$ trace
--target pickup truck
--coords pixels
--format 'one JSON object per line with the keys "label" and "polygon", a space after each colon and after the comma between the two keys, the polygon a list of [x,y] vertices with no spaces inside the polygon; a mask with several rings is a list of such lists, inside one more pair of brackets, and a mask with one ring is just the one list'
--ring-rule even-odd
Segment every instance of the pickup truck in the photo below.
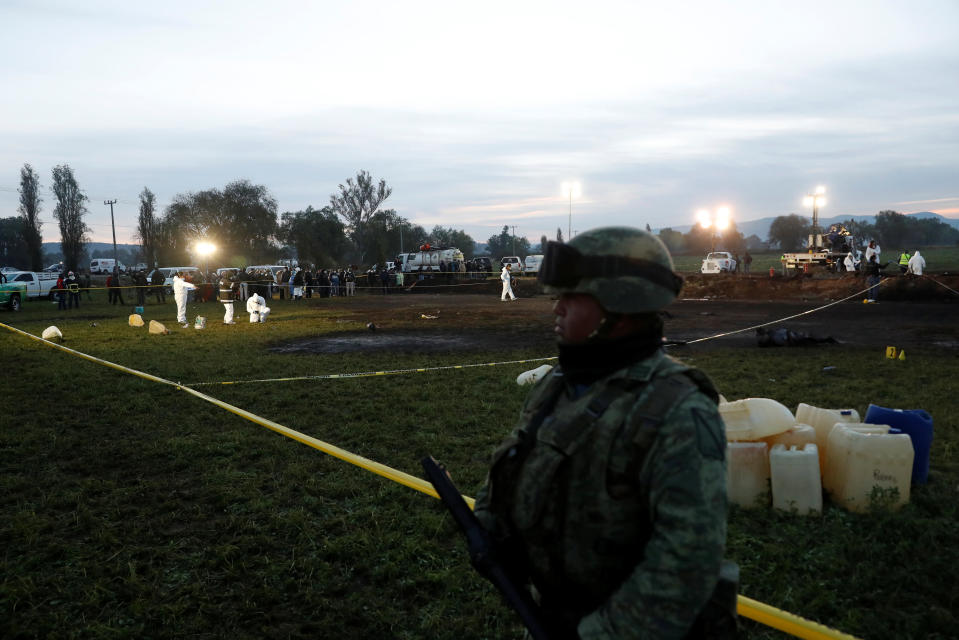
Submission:
{"label": "pickup truck", "polygon": [[727,273],[734,272],[736,268],[736,261],[731,253],[722,251],[720,252],[710,252],[702,262],[701,273],[705,274],[714,273]]}
{"label": "pickup truck", "polygon": [[5,306],[14,311],[19,311],[23,300],[26,296],[26,287],[23,283],[13,282],[9,282],[5,273],[0,273],[0,306]]}
{"label": "pickup truck", "polygon": [[4,274],[9,283],[25,285],[27,298],[45,298],[54,299],[54,290],[59,274],[47,272],[15,271]]}

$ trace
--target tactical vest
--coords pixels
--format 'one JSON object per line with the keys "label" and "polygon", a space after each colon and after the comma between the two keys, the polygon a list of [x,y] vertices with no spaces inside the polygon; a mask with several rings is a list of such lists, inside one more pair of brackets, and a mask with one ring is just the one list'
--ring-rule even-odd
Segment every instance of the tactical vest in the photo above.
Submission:
{"label": "tactical vest", "polygon": [[[660,425],[670,411],[698,390],[716,401],[719,395],[705,374],[668,359],[649,382],[627,376],[596,384],[603,386],[576,400],[557,402],[566,386],[562,376],[550,375],[534,389],[525,405],[517,434],[504,442],[496,452],[490,476],[490,509],[523,539],[530,577],[552,609],[566,611],[577,619],[600,605],[641,559],[651,532],[647,490],[639,484],[640,471]],[[553,585],[553,592],[538,585]],[[575,522],[568,521],[567,514],[574,514]]]}

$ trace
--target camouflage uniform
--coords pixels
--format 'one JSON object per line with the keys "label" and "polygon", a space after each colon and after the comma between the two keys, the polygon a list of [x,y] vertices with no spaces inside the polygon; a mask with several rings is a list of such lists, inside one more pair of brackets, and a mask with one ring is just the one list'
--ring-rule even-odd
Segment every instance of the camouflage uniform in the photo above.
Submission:
{"label": "camouflage uniform", "polygon": [[[499,544],[499,552],[514,569],[516,579],[531,582],[549,623],[563,637],[665,639],[686,637],[717,585],[726,537],[725,433],[716,405],[718,395],[706,376],[656,350],[586,385],[567,382],[561,366],[537,383],[525,402],[516,430],[496,451],[487,481],[476,497],[475,513]],[[577,287],[604,287],[610,280],[583,280]],[[600,290],[606,301],[614,299]]]}

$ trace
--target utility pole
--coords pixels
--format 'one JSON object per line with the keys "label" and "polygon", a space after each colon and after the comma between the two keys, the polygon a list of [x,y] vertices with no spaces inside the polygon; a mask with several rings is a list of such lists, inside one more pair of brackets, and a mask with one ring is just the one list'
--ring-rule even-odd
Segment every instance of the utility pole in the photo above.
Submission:
{"label": "utility pole", "polygon": [[512,225],[512,255],[516,256],[515,247],[515,225]]}
{"label": "utility pole", "polygon": [[110,206],[111,216],[111,224],[113,240],[114,264],[115,273],[119,274],[119,265],[117,257],[117,251],[114,220],[113,205],[117,202],[116,198],[112,200],[105,200],[104,204]]}

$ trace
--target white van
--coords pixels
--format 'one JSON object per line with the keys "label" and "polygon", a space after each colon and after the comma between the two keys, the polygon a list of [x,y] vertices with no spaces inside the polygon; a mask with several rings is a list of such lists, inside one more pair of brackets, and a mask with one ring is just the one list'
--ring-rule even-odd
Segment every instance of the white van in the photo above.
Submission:
{"label": "white van", "polygon": [[528,255],[525,260],[524,267],[524,272],[527,274],[538,274],[541,265],[544,257],[542,254],[536,254],[532,255]]}
{"label": "white van", "polygon": [[125,266],[122,262],[118,262],[113,259],[105,258],[95,258],[91,260],[89,273],[94,274],[108,274],[112,273],[115,265],[118,266],[121,273],[125,271]]}

